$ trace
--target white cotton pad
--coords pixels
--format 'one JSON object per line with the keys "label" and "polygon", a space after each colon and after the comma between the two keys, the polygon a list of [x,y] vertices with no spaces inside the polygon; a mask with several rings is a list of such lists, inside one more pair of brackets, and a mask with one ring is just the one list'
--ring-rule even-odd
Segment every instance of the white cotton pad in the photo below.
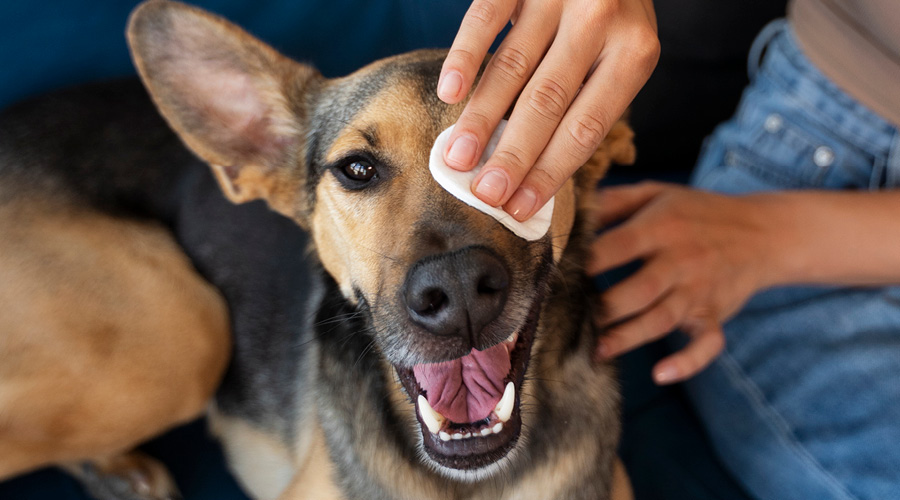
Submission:
{"label": "white cotton pad", "polygon": [[553,197],[531,218],[524,222],[519,222],[501,208],[493,207],[477,198],[471,189],[472,182],[496,147],[507,122],[502,119],[485,148],[484,152],[475,168],[466,172],[453,169],[446,165],[443,158],[443,152],[454,126],[449,127],[437,137],[431,151],[429,165],[430,171],[435,180],[448,192],[466,204],[492,217],[518,236],[527,240],[532,241],[539,239],[545,235],[549,229],[552,217],[554,202]]}

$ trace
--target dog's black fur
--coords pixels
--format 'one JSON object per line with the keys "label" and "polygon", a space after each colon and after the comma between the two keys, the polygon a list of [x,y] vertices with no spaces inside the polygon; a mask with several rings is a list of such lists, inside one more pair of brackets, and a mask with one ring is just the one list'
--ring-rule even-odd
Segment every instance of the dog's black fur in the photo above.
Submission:
{"label": "dog's black fur", "polygon": [[0,190],[0,199],[27,195],[30,190],[50,191],[53,196],[123,217],[156,220],[166,225],[202,275],[220,290],[228,304],[235,341],[232,360],[216,398],[222,411],[252,420],[266,420],[278,417],[290,418],[292,395],[288,393],[299,369],[297,351],[302,349],[303,335],[318,335],[315,318],[326,289],[335,287],[308,252],[308,235],[292,221],[270,210],[262,200],[237,206],[225,199],[208,166],[188,151],[157,112],[139,80],[128,79],[66,90],[9,107],[0,117],[0,181],[15,190]]}

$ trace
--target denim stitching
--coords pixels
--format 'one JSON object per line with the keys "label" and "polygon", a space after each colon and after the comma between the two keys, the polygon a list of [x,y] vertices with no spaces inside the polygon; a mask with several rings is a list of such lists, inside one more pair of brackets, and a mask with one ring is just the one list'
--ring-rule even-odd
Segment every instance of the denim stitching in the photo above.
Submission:
{"label": "denim stitching", "polygon": [[[857,119],[865,122],[869,127],[878,129],[881,134],[893,129],[890,125],[880,117],[835,86],[811,64],[794,44],[793,40],[786,40],[791,34],[786,29],[771,41],[771,45],[778,47],[777,51],[788,60],[802,77],[811,81],[824,94],[844,108],[851,112]],[[759,68],[758,75],[768,79],[774,84],[784,89],[785,93],[791,96],[793,101],[800,104],[828,128],[841,130],[841,135],[849,136],[860,145],[865,147],[870,151],[876,151],[883,150],[883,146],[875,144],[868,139],[848,130],[843,125],[836,121],[828,113],[820,113],[815,103],[797,95],[795,90],[796,84],[787,80],[777,72],[769,71],[765,62]]]}
{"label": "denim stitching", "polygon": [[885,164],[885,188],[896,188],[900,187],[900,131],[895,130],[892,142],[892,146]]}
{"label": "denim stitching", "polygon": [[766,399],[762,391],[740,367],[726,350],[719,357],[726,374],[736,389],[744,394],[751,405],[757,409],[757,414],[768,422],[775,436],[795,452],[799,460],[806,463],[824,476],[824,483],[839,498],[846,500],[861,500],[847,491],[843,484],[828,471],[812,456],[794,435],[789,425]]}

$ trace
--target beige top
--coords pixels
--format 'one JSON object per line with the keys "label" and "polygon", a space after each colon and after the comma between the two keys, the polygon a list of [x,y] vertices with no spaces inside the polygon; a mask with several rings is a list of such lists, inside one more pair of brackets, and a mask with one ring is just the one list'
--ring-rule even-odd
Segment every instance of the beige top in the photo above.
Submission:
{"label": "beige top", "polygon": [[788,8],[788,16],[800,45],[811,61],[842,89],[895,125],[900,127],[900,0],[792,0]]}

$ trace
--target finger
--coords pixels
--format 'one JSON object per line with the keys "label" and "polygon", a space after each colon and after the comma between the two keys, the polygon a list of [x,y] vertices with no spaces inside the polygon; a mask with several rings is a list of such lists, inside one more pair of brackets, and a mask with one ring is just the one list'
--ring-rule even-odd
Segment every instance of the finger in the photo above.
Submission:
{"label": "finger", "polygon": [[511,17],[516,6],[516,0],[474,0],[465,15],[443,65],[437,88],[438,97],[449,104],[458,103],[466,96],[492,43]]}
{"label": "finger", "polygon": [[529,205],[532,198],[537,198],[530,213],[521,213],[516,218],[521,221],[529,218],[556,192],[571,174],[591,157],[615,122],[619,119],[651,74],[659,55],[659,44],[651,25],[642,25],[626,38],[628,43],[619,42],[615,47],[604,50],[599,64],[578,95],[535,164],[523,181],[510,206]]}
{"label": "finger", "polygon": [[603,359],[612,358],[667,335],[677,327],[688,310],[688,297],[682,293],[672,292],[645,312],[626,322],[611,329],[600,339],[598,347],[598,358]]}
{"label": "finger", "polygon": [[[520,222],[528,219],[550,198],[531,190],[527,186],[512,199],[523,179],[534,174],[533,167],[571,105],[592,65],[600,53],[601,31],[592,26],[588,29],[564,17],[560,26],[580,26],[561,29],[535,73],[518,98],[508,124],[496,149],[486,164],[483,171],[473,184],[475,194],[484,201],[495,206],[506,203],[505,210]],[[479,179],[493,174],[506,176],[507,188],[498,198],[492,198],[490,193],[481,193]],[[556,186],[553,192],[581,165],[572,163],[553,170],[538,172],[542,176],[552,175],[553,179],[543,179],[545,183]]]}
{"label": "finger", "polygon": [[587,274],[593,276],[647,256],[658,248],[652,232],[644,228],[644,224],[638,221],[632,221],[608,230],[600,235],[591,243],[590,254],[585,270]]}
{"label": "finger", "polygon": [[653,377],[657,384],[663,385],[678,382],[694,376],[710,364],[722,351],[725,345],[725,339],[724,334],[718,322],[711,319],[705,324],[704,329],[692,335],[692,340],[685,348],[661,360],[653,369]]}
{"label": "finger", "polygon": [[[604,292],[602,296],[603,310],[607,325],[631,318],[643,313],[671,292],[677,278],[677,270],[668,264],[657,259],[651,259],[633,275]],[[667,304],[667,307],[673,307],[677,304]]]}
{"label": "finger", "polygon": [[524,6],[519,21],[510,31],[488,63],[472,96],[458,120],[449,138],[447,147],[444,151],[444,160],[449,167],[469,171],[478,161],[490,137],[516,97],[525,86],[551,42],[557,26],[548,20],[541,9],[540,3],[530,2]]}
{"label": "finger", "polygon": [[665,191],[680,188],[675,185],[651,181],[644,181],[637,184],[603,188],[593,194],[590,207],[594,217],[602,225],[607,225],[632,216],[651,201]]}

